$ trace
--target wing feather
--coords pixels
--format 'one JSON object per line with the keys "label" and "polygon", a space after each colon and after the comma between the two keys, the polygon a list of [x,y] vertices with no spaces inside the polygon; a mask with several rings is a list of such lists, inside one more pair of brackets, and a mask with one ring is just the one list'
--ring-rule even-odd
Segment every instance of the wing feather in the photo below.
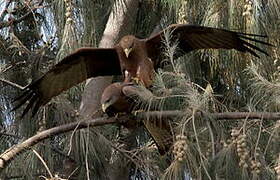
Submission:
{"label": "wing feather", "polygon": [[[242,38],[255,42],[263,44],[270,46],[272,46],[272,45],[264,41],[259,40],[245,36],[240,35],[240,38]],[[265,37],[266,37],[266,36],[265,35]]]}
{"label": "wing feather", "polygon": [[245,48],[247,46],[260,52],[262,52],[262,53],[267,55],[268,56],[270,55],[265,51],[254,45],[247,42],[243,40],[242,41],[245,46],[246,44]]}
{"label": "wing feather", "polygon": [[[145,127],[153,139],[157,146],[160,154],[163,155],[167,153],[170,149],[173,143],[172,128],[171,124],[169,123],[170,121],[165,118],[144,118],[143,121]],[[153,95],[149,90],[144,87],[140,86],[135,86],[135,85],[131,83],[126,83],[128,84],[123,85],[122,91],[124,95],[130,98],[130,99],[134,99],[135,102],[132,102],[131,105],[134,106],[135,110],[137,110],[142,109],[143,105],[142,103],[146,104],[149,103]],[[135,101],[135,98],[139,100]]]}
{"label": "wing feather", "polygon": [[233,49],[237,50],[241,52],[247,52],[259,58],[259,55],[255,52],[257,51],[266,55],[269,55],[266,51],[252,44],[252,42],[264,45],[272,46],[271,44],[261,40],[255,38],[267,38],[267,36],[254,34],[241,33],[222,29],[207,27],[191,25],[186,25],[174,24],[176,25],[171,25],[162,31],[146,39],[145,39],[148,55],[153,61],[155,61],[162,57],[160,56],[162,48],[160,47],[164,46],[163,40],[165,31],[170,31],[171,35],[171,41],[178,41],[178,48],[184,52],[179,54],[175,58],[180,56],[191,51],[199,49]]}
{"label": "wing feather", "polygon": [[160,154],[163,155],[167,153],[170,149],[173,143],[173,138],[171,129],[171,125],[167,123],[169,121],[166,119],[154,119],[148,118],[150,119],[144,119],[143,122],[145,127],[155,142],[158,148]]}
{"label": "wing feather", "polygon": [[25,88],[23,94],[15,100],[19,103],[12,109],[14,110],[22,106],[25,102],[29,101],[22,115],[24,116],[28,111],[32,109],[32,115],[34,116],[40,107],[50,101],[53,97],[58,95],[64,91],[84,81],[89,78],[93,77],[102,76],[117,75],[121,75],[120,65],[116,49],[112,48],[81,48],[66,57],[40,78],[34,81],[29,85]]}

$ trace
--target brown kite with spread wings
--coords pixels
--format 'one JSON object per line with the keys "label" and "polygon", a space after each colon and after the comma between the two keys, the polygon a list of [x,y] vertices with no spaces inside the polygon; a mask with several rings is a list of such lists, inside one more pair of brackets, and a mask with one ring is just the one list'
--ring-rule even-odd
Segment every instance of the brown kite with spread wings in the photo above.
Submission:
{"label": "brown kite with spread wings", "polygon": [[270,45],[269,43],[255,39],[257,37],[267,37],[262,35],[246,34],[220,29],[200,26],[175,24],[168,27],[157,34],[146,39],[139,39],[131,35],[125,36],[112,48],[81,48],[66,57],[43,76],[26,87],[24,93],[16,99],[19,103],[13,108],[16,109],[27,101],[29,101],[23,113],[23,115],[32,109],[32,115],[35,115],[40,106],[44,105],[51,100],[51,98],[58,95],[64,91],[91,77],[115,75],[119,75],[124,74],[125,82],[130,82],[132,78],[136,78],[140,81],[147,87],[151,85],[154,73],[154,69],[158,68],[163,60],[162,51],[164,44],[162,40],[166,30],[172,33],[171,41],[177,41],[179,49],[175,57],[179,57],[193,50],[213,48],[218,49],[234,49],[243,52],[248,52],[259,58],[255,50],[268,55],[265,51],[250,43],[248,41],[261,44]]}

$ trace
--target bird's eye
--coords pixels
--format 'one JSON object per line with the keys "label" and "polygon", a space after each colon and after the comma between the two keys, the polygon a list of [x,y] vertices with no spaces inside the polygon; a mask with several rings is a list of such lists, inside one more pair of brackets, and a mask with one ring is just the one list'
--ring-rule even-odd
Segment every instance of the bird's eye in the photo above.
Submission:
{"label": "bird's eye", "polygon": [[134,44],[134,42],[131,43],[129,48],[133,48]]}
{"label": "bird's eye", "polygon": [[111,99],[110,98],[105,101],[106,104],[110,102]]}

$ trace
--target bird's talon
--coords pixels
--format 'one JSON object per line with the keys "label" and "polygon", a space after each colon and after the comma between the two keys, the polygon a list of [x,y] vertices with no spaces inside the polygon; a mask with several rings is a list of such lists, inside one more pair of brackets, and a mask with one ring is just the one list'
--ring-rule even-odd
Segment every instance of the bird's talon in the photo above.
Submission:
{"label": "bird's talon", "polygon": [[137,85],[138,84],[140,83],[140,79],[137,77],[133,77],[131,78],[133,82],[134,81]]}

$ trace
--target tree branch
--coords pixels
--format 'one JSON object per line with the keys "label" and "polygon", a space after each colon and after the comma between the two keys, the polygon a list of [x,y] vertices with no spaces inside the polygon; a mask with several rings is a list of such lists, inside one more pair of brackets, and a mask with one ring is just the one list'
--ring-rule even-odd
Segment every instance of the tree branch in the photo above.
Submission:
{"label": "tree branch", "polygon": [[[59,126],[40,132],[34,136],[26,140],[22,143],[14,146],[4,152],[0,156],[0,169],[4,169],[11,160],[18,154],[23,152],[32,146],[43,140],[44,140],[52,136],[71,131],[75,129],[79,129],[86,128],[89,126],[93,127],[96,126],[102,126],[108,124],[127,124],[128,122],[135,121],[136,118],[139,121],[143,119],[150,118],[158,119],[164,116],[164,119],[169,119],[166,117],[172,118],[180,116],[185,116],[192,113],[180,111],[153,111],[149,112],[140,112],[135,115],[137,116],[129,115],[124,115],[116,117],[106,118],[101,118],[91,119],[86,121],[76,122],[64,125]],[[243,119],[249,119],[254,120],[252,119],[275,120],[280,120],[280,113],[258,112],[235,112],[213,113],[208,113],[198,112],[194,115],[197,117],[209,117],[218,120]]]}
{"label": "tree branch", "polygon": [[8,163],[9,162],[18,154],[23,152],[27,149],[41,141],[50,137],[56,135],[70,131],[75,129],[79,129],[86,128],[89,126],[100,126],[108,124],[112,124],[117,123],[117,119],[115,118],[96,118],[98,119],[93,119],[86,121],[76,122],[64,125],[59,126],[40,132],[32,137],[29,138],[20,144],[14,146],[10,148],[0,155],[0,169],[4,169]]}
{"label": "tree branch", "polygon": [[[266,112],[232,112],[212,113],[207,113],[199,111],[194,115],[197,117],[208,117],[212,118],[216,120],[227,120],[246,119],[254,119],[273,120],[280,120],[280,113]],[[141,112],[137,113],[137,118],[139,118],[156,117],[160,118],[161,117],[171,117],[182,116],[186,116],[186,114],[191,114],[188,112],[178,111],[174,110],[176,111],[159,111]]]}
{"label": "tree branch", "polygon": [[21,86],[17,84],[4,79],[0,78],[0,82],[2,82],[13,87],[23,90],[25,87]]}
{"label": "tree branch", "polygon": [[3,27],[8,27],[8,26],[17,24],[29,17],[31,14],[32,16],[33,11],[40,8],[42,8],[45,6],[38,6],[33,8],[29,11],[29,12],[17,19],[7,20],[9,21],[4,21],[0,23],[0,29],[5,28]]}

